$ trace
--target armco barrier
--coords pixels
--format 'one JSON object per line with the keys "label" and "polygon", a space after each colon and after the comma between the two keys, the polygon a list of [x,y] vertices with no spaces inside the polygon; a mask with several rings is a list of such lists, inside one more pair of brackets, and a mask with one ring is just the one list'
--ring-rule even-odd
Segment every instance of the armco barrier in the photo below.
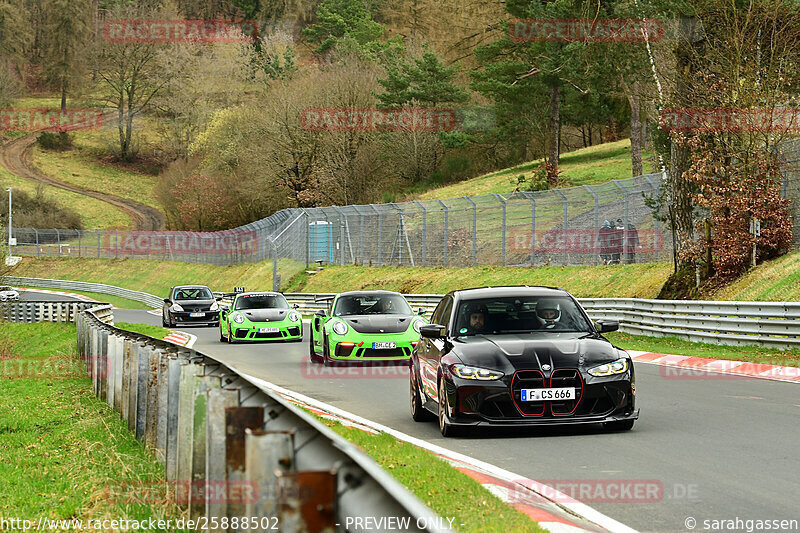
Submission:
{"label": "armco barrier", "polygon": [[348,517],[380,516],[408,520],[406,531],[448,531],[441,519],[361,451],[320,422],[275,393],[257,387],[231,367],[199,352],[108,325],[97,314],[109,306],[100,306],[81,312],[77,318],[77,337],[79,352],[90,374],[95,394],[123,415],[130,429],[165,466],[168,485],[179,503],[187,505],[191,519],[207,518],[211,531],[239,531],[232,523],[246,517],[259,525],[258,530],[305,531],[338,531]]}
{"label": "armco barrier", "polygon": [[155,308],[161,308],[163,304],[163,298],[150,294],[142,292],[134,291],[110,285],[86,282],[52,279],[32,278],[8,276],[2,278],[4,284],[20,286],[38,287],[55,289],[90,292],[120,297],[136,301]]}
{"label": "armco barrier", "polygon": [[[11,322],[61,322],[65,323],[75,322],[78,314],[83,311],[100,305],[95,302],[57,301],[18,301],[0,303],[0,315],[2,319]],[[108,306],[108,310],[98,311],[98,315],[106,316],[112,307]]]}
{"label": "armco barrier", "polygon": [[[622,298],[583,298],[578,300],[592,319],[608,318],[620,320],[620,331],[633,334],[658,337],[673,336],[690,341],[729,345],[760,345],[784,349],[800,347],[800,302],[697,301],[691,300],[665,300]],[[84,290],[120,296],[144,302],[154,307],[161,307],[162,299],[156,296],[111,286],[59,280],[5,277],[3,282],[9,284],[51,287],[73,290]],[[298,304],[301,313],[308,315],[326,308],[333,293],[285,293],[290,304]],[[413,309],[421,307],[430,313],[441,299],[441,295],[428,294],[405,295]]]}

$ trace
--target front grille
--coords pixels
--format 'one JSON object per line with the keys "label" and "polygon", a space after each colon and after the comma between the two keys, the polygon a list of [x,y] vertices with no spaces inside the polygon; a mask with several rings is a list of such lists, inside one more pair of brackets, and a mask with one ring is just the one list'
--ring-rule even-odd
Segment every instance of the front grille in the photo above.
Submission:
{"label": "front grille", "polygon": [[282,338],[284,335],[280,332],[276,332],[264,333],[256,332],[252,335],[254,339],[271,339]]}
{"label": "front grille", "polygon": [[555,369],[551,375],[550,380],[550,388],[569,387],[574,387],[576,391],[576,396],[575,400],[549,402],[551,411],[554,416],[562,416],[574,414],[575,411],[582,398],[583,392],[583,381],[579,373],[576,369]]}
{"label": "front grille", "polygon": [[511,390],[512,398],[518,410],[525,416],[541,416],[545,414],[545,402],[521,402],[521,389],[546,388],[545,379],[542,373],[537,370],[517,371],[512,378]]}
{"label": "front grille", "polygon": [[237,338],[246,338],[248,334],[248,330],[244,329],[239,329],[234,331],[234,337]]}
{"label": "front grille", "polygon": [[360,355],[363,357],[398,357],[409,356],[410,354],[406,348],[399,347],[392,349],[381,349],[365,348],[361,351]]}

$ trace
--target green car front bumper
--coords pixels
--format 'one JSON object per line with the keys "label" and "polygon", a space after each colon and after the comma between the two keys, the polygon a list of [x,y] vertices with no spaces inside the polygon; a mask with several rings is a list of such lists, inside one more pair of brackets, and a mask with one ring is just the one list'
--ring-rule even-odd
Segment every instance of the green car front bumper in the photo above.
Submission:
{"label": "green car front bumper", "polygon": [[[397,361],[408,360],[414,347],[419,339],[419,334],[412,329],[410,331],[392,334],[366,334],[354,332],[351,328],[345,335],[331,334],[328,340],[329,344],[329,360],[348,361]],[[387,342],[391,347],[387,347]]]}
{"label": "green car front bumper", "polygon": [[302,321],[295,322],[287,319],[279,322],[253,322],[246,319],[240,324],[233,320],[229,321],[231,334],[234,340],[239,341],[285,340],[302,340],[303,335],[302,326]]}

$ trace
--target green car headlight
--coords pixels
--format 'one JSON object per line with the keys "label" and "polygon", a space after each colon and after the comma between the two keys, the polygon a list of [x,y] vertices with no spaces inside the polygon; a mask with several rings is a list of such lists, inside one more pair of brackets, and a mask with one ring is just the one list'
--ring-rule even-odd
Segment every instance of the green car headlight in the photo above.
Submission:
{"label": "green car headlight", "polygon": [[588,370],[589,374],[596,377],[601,377],[625,373],[628,369],[628,359],[620,359],[610,363],[606,363],[592,368]]}
{"label": "green car headlight", "polygon": [[332,324],[332,328],[333,332],[339,335],[345,335],[347,332],[349,328],[348,328],[347,324],[341,321],[337,321]]}
{"label": "green car headlight", "polygon": [[290,321],[295,322],[301,321],[300,320],[300,314],[295,311],[293,311],[289,313],[288,317]]}
{"label": "green car headlight", "polygon": [[460,364],[455,364],[451,366],[452,371],[459,377],[463,379],[480,380],[496,380],[501,378],[505,375],[502,372],[476,367]]}
{"label": "green car headlight", "polygon": [[425,320],[415,320],[412,326],[415,332],[419,334],[420,332],[420,328],[425,324]]}
{"label": "green car headlight", "polygon": [[238,324],[242,324],[244,321],[245,320],[243,315],[239,313],[234,313],[233,318],[234,322],[235,322]]}

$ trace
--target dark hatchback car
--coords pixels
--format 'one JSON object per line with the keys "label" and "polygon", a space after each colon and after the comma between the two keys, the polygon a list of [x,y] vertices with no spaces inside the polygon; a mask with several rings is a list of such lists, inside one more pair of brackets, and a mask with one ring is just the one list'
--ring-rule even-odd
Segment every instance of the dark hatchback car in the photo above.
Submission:
{"label": "dark hatchback car", "polygon": [[609,429],[630,430],[639,414],[635,406],[635,380],[632,360],[626,352],[614,346],[601,334],[618,329],[618,321],[599,320],[594,324],[574,297],[562,289],[539,287],[490,287],[455,291],[446,294],[432,315],[431,324],[420,328],[422,338],[412,353],[410,377],[411,412],[414,420],[423,421],[437,415],[442,435],[452,436],[480,426],[503,426],[510,427],[568,424],[603,423]]}
{"label": "dark hatchback car", "polygon": [[185,285],[171,288],[169,297],[165,299],[162,309],[162,326],[167,327],[174,327],[178,324],[204,324],[212,326],[219,326],[219,305],[217,299],[208,287],[200,285]]}

